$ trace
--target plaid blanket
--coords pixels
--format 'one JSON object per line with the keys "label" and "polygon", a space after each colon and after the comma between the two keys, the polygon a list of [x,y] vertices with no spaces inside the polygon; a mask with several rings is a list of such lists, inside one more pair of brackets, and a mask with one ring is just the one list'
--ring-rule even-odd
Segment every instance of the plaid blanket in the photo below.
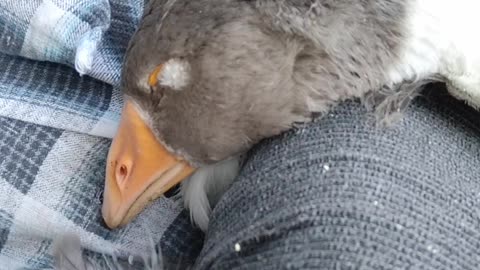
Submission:
{"label": "plaid blanket", "polygon": [[200,231],[191,227],[188,217],[180,202],[172,197],[159,199],[131,224],[118,230],[109,230],[103,224],[101,216],[101,193],[103,189],[105,160],[110,143],[118,122],[122,101],[118,85],[123,54],[127,44],[143,12],[144,0],[1,0],[0,5],[0,269],[50,269],[54,268],[53,243],[63,235],[72,234],[80,238],[83,256],[98,265],[105,265],[114,258],[142,269],[141,257],[152,253],[152,248],[162,253],[163,264],[173,261],[182,270],[197,256],[202,244],[203,236]]}

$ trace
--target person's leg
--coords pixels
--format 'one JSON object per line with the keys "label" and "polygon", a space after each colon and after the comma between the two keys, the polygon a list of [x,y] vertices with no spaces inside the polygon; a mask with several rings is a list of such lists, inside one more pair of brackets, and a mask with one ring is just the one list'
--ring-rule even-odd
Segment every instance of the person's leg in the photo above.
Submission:
{"label": "person's leg", "polygon": [[260,144],[253,152],[238,179],[215,208],[204,247],[197,261],[196,269],[449,269],[480,269],[480,129],[479,114],[437,91],[436,98],[421,97],[410,106],[403,119],[394,126],[377,130],[367,121],[362,106],[352,103],[343,105],[323,119],[302,130],[296,130]]}

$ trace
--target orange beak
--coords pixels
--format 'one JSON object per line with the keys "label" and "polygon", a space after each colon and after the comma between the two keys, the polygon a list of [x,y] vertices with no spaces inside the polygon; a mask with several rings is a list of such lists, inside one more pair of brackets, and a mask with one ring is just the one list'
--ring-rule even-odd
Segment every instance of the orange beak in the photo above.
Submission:
{"label": "orange beak", "polygon": [[126,224],[133,219],[154,200],[161,196],[172,187],[186,178],[195,170],[186,162],[170,153],[157,139],[150,128],[140,116],[138,110],[132,102],[127,100],[124,106],[118,131],[114,138],[107,158],[106,177],[102,213],[105,223],[112,229]]}

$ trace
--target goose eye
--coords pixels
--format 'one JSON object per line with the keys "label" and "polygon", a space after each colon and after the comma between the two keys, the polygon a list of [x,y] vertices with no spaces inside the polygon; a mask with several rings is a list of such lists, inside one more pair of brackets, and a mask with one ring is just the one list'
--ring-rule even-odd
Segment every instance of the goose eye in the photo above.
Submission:
{"label": "goose eye", "polygon": [[161,75],[162,70],[164,65],[162,63],[161,65],[157,66],[154,70],[150,75],[148,80],[148,84],[153,91],[158,84],[159,78]]}

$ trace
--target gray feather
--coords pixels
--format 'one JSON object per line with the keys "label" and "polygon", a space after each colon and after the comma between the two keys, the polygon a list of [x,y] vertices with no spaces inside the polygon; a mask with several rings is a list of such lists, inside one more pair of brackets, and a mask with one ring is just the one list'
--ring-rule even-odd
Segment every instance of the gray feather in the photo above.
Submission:
{"label": "gray feather", "polygon": [[[201,168],[197,174],[183,184],[182,191],[186,207],[190,209],[192,218],[203,230],[207,228],[213,194],[212,190],[228,186],[236,172],[234,167],[223,177],[214,172],[216,163],[244,153],[261,140],[284,132],[296,124],[310,121],[312,116],[324,113],[342,100],[365,97],[369,91],[382,89],[388,81],[386,72],[398,59],[406,34],[404,22],[408,15],[408,6],[413,0],[373,0],[365,1],[339,0],[259,1],[216,0],[182,1],[151,0],[140,24],[128,47],[122,72],[122,87],[124,94],[135,101],[145,113],[157,138],[178,156]],[[189,81],[180,91],[167,85],[157,84],[153,92],[146,79],[156,66],[167,62],[172,59],[179,59],[188,63]],[[394,98],[384,98],[379,112],[388,111],[389,106],[410,95],[400,93]]]}

